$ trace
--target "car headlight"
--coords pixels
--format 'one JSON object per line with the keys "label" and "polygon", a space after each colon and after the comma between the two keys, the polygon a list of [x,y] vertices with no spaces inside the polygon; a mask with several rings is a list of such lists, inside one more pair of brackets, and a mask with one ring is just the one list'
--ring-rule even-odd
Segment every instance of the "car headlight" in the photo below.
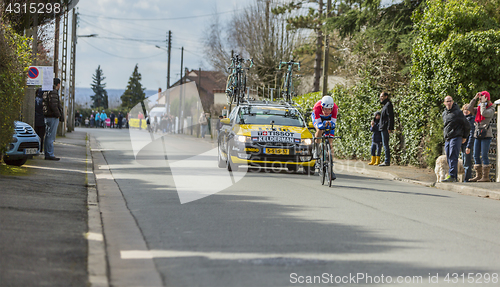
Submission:
{"label": "car headlight", "polygon": [[236,135],[235,138],[235,140],[243,143],[248,142],[249,142],[250,138],[246,136],[238,135]]}
{"label": "car headlight", "polygon": [[306,139],[301,139],[301,144],[304,145],[311,145],[312,143],[312,139],[308,138]]}

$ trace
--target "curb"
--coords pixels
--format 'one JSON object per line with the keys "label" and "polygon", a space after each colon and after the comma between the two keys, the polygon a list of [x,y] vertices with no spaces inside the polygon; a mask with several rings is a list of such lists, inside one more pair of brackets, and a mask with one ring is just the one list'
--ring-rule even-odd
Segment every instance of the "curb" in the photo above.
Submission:
{"label": "curb", "polygon": [[148,247],[137,221],[129,209],[121,190],[114,178],[98,142],[95,137],[90,137],[89,139],[96,185],[98,205],[102,222],[103,245],[105,246],[106,253],[107,270],[109,285],[114,286],[163,286],[162,278],[155,265],[153,258],[149,258],[140,260],[126,259],[122,258],[122,251],[149,251]]}
{"label": "curb", "polygon": [[352,167],[341,162],[335,162],[336,165],[342,166],[342,170],[346,170],[349,172],[353,172],[370,176],[375,177],[398,181],[430,187],[434,187],[439,189],[456,192],[460,194],[488,198],[493,199],[500,200],[500,192],[471,186],[465,186],[460,184],[452,183],[447,183],[427,182],[421,181],[398,177],[398,176],[388,172],[376,171],[369,170],[364,168],[360,170],[354,166]]}
{"label": "curb", "polygon": [[108,287],[109,285],[107,274],[107,267],[106,254],[103,235],[101,215],[98,200],[95,176],[93,172],[93,160],[90,148],[90,140],[89,135],[87,132],[86,146],[87,158],[86,162],[87,180],[86,184],[88,192],[87,207],[88,205],[88,232],[86,236],[88,244],[88,259],[87,266],[89,285],[91,286]]}

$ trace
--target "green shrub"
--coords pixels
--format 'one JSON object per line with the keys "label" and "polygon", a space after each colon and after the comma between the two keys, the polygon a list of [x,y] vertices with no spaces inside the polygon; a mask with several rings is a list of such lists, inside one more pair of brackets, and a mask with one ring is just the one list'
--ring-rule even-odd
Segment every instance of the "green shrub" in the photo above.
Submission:
{"label": "green shrub", "polygon": [[[413,45],[411,88],[413,92],[411,97],[417,111],[410,113],[413,128],[419,130],[421,134],[421,153],[424,157],[426,165],[433,166],[438,155],[442,154],[443,141],[441,114],[444,108],[442,103],[445,96],[450,95],[459,106],[469,102],[477,92],[484,90],[489,91],[493,101],[498,98],[500,91],[498,80],[500,76],[500,31],[498,23],[479,5],[471,0],[452,0],[448,1],[428,1],[426,9],[421,13],[415,13],[413,17],[415,24],[416,39]],[[411,103],[405,103],[405,107],[410,107]]]}
{"label": "green shrub", "polygon": [[14,121],[19,119],[20,109],[25,93],[27,70],[29,66],[31,54],[29,46],[29,39],[14,33],[12,29],[0,23],[0,102],[2,103],[0,106],[0,154],[2,154],[12,139],[14,125]]}

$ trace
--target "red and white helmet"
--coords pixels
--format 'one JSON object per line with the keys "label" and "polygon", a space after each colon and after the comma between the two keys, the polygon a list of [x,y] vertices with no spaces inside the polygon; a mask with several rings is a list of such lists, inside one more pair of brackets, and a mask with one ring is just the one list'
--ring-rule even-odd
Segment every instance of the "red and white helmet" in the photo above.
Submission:
{"label": "red and white helmet", "polygon": [[330,96],[324,96],[321,100],[321,106],[324,108],[333,108],[334,106],[334,102],[332,97]]}

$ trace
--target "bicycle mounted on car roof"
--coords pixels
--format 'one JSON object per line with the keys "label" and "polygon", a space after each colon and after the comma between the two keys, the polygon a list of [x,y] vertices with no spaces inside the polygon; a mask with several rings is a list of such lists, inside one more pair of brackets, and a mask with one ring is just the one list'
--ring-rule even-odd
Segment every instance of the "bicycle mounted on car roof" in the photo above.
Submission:
{"label": "bicycle mounted on car roof", "polygon": [[284,73],[284,78],[282,90],[281,94],[285,102],[292,104],[292,97],[296,96],[296,93],[294,89],[293,80],[293,66],[296,65],[298,66],[298,71],[300,71],[300,62],[295,62],[293,59],[288,62],[281,62],[278,69],[281,70],[282,64],[286,64],[287,66],[287,70],[285,74]]}
{"label": "bicycle mounted on car roof", "polygon": [[[229,106],[229,113],[231,110],[233,102],[237,107],[240,103],[245,101],[246,79],[246,71],[253,66],[253,59],[245,59],[236,54],[231,59],[231,66],[227,68],[231,73],[228,77],[226,84],[226,89],[227,103]],[[250,62],[250,67],[243,67],[243,62]]]}

